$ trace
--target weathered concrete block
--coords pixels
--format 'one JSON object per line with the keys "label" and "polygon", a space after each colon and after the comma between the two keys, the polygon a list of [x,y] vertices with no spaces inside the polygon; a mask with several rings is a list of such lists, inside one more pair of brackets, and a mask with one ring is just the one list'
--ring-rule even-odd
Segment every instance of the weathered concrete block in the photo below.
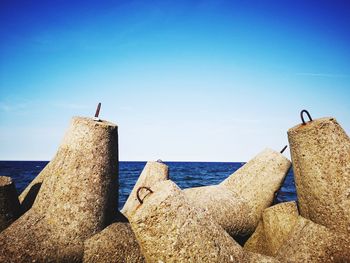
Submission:
{"label": "weathered concrete block", "polygon": [[172,181],[168,180],[152,186],[152,192],[145,197],[142,204],[130,216],[130,222],[147,262],[243,262],[244,258],[244,254],[242,248],[218,225],[213,220],[205,211],[191,205],[188,200],[179,188]]}
{"label": "weathered concrete block", "polygon": [[0,234],[0,262],[23,262],[34,261],[45,262],[56,261],[81,262],[83,254],[83,241],[101,230],[112,221],[116,213],[117,201],[118,159],[118,136],[117,125],[104,121],[97,121],[87,118],[74,117],[72,122],[56,155],[39,177],[33,182],[23,197],[23,201],[27,198],[31,188],[37,183],[42,183],[41,187],[35,199],[31,209]]}
{"label": "weathered concrete block", "polygon": [[84,243],[84,255],[83,262],[88,263],[93,263],[97,262],[102,263],[141,263],[145,262],[143,255],[142,255],[140,247],[133,232],[129,223],[125,222],[118,222],[112,224],[97,234],[88,239]]}
{"label": "weathered concrete block", "polygon": [[251,216],[249,204],[246,200],[238,196],[238,194],[225,187],[217,185],[209,186],[184,189],[183,192],[190,201],[192,205],[203,209],[210,214],[212,218],[232,236],[243,235],[251,232],[254,224],[254,218]]}
{"label": "weathered concrete block", "polygon": [[19,217],[21,213],[20,204],[18,198],[17,192],[14,184],[11,178],[9,177],[4,176],[0,176],[0,232],[6,228],[14,221]]}
{"label": "weathered concrete block", "polygon": [[210,213],[216,221],[232,236],[241,235],[247,235],[253,233],[257,226],[263,211],[272,204],[275,194],[281,186],[291,164],[289,160],[280,153],[267,149],[260,153],[238,170],[217,186],[202,187],[185,189],[184,192],[193,204],[204,209]]}
{"label": "weathered concrete block", "polygon": [[317,224],[298,215],[294,201],[274,206],[265,210],[261,221],[256,231],[246,243],[244,247],[245,250],[263,254],[275,257],[282,262],[350,262],[350,241],[346,235],[340,234],[330,230],[323,226]]}
{"label": "weathered concrete block", "polygon": [[275,255],[278,250],[282,245],[288,238],[290,232],[293,228],[297,221],[298,215],[298,210],[297,206],[295,202],[285,202],[266,209],[263,213],[263,220],[266,242],[268,249],[271,253],[271,255]]}
{"label": "weathered concrete block", "polygon": [[272,254],[269,249],[266,239],[263,221],[261,220],[258,225],[255,231],[245,243],[243,248],[247,251],[261,254],[269,256],[273,255]]}
{"label": "weathered concrete block", "polygon": [[322,118],[295,126],[288,131],[288,137],[290,146],[300,210],[302,216],[327,227],[335,231],[350,234],[350,140],[345,132],[334,118]]}
{"label": "weathered concrete block", "polygon": [[276,263],[280,262],[280,261],[272,257],[266,256],[261,254],[249,252],[245,252],[245,256],[244,261],[246,263]]}
{"label": "weathered concrete block", "polygon": [[134,187],[121,211],[128,218],[130,214],[134,211],[139,204],[139,201],[137,200],[136,193],[137,189],[142,186],[146,186],[150,187],[158,182],[170,179],[169,178],[169,171],[168,166],[163,163],[159,162],[153,162],[149,161],[145,166]]}
{"label": "weathered concrete block", "polygon": [[249,203],[252,215],[255,220],[255,227],[256,227],[265,208],[269,207],[272,203],[276,192],[279,190],[283,183],[285,177],[291,165],[291,162],[279,152],[269,149],[265,149],[248,162],[242,167],[222,182],[220,185],[227,187],[238,194],[242,198],[246,199]]}
{"label": "weathered concrete block", "polygon": [[295,202],[286,202],[275,205],[264,210],[262,217],[255,232],[253,234],[244,245],[245,250],[266,255],[273,256],[275,255],[277,251],[286,239],[288,239],[290,232],[296,223],[298,216],[298,211],[297,206]]}
{"label": "weathered concrete block", "polygon": [[276,254],[275,257],[283,262],[305,262],[316,263],[323,262],[327,263],[344,262],[350,262],[350,243],[349,236],[337,233],[300,216],[299,215],[297,222],[290,233],[288,238],[279,249]]}

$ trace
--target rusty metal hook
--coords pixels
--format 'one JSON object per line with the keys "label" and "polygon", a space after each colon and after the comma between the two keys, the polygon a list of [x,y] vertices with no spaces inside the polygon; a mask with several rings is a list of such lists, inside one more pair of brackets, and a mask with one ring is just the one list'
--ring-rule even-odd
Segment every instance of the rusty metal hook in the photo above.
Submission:
{"label": "rusty metal hook", "polygon": [[99,116],[101,105],[101,103],[98,103],[97,110],[96,108],[95,116],[93,117],[98,118]]}
{"label": "rusty metal hook", "polygon": [[313,121],[313,120],[310,114],[307,110],[302,110],[300,114],[301,119],[303,123],[304,126],[306,123],[304,119],[304,113],[306,113],[309,119],[309,121]]}
{"label": "rusty metal hook", "polygon": [[288,145],[283,146],[285,147],[280,151],[281,154],[287,149]]}
{"label": "rusty metal hook", "polygon": [[141,186],[143,187],[139,187],[136,193],[136,196],[138,200],[140,203],[141,204],[143,204],[143,199],[141,199],[139,195],[140,191],[140,190],[145,189],[149,191],[150,193],[154,193],[153,192],[149,187]]}

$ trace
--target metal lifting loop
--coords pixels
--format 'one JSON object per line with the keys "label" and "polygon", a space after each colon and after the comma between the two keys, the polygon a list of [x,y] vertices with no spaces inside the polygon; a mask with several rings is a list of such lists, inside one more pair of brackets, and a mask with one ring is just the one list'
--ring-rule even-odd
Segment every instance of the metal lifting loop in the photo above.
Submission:
{"label": "metal lifting loop", "polygon": [[300,114],[301,119],[303,123],[304,126],[306,123],[304,119],[304,113],[306,113],[309,119],[309,121],[313,121],[313,120],[310,114],[307,110],[302,110]]}
{"label": "metal lifting loop", "polygon": [[286,144],[285,146],[280,152],[281,154],[286,150],[288,146]]}
{"label": "metal lifting loop", "polygon": [[97,110],[96,108],[95,116],[93,117],[98,118],[99,116],[101,105],[101,103],[98,103]]}
{"label": "metal lifting loop", "polygon": [[141,186],[143,187],[139,187],[136,193],[136,196],[138,200],[140,203],[141,204],[143,204],[143,199],[141,199],[139,195],[140,191],[140,190],[145,189],[149,191],[150,193],[154,193],[153,192],[149,187]]}

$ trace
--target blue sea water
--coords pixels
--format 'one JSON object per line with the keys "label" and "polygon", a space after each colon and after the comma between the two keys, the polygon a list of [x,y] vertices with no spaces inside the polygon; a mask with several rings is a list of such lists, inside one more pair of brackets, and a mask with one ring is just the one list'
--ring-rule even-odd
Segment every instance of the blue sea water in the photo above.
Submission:
{"label": "blue sea water", "polygon": [[[182,189],[186,188],[216,184],[222,181],[235,171],[241,167],[244,163],[232,162],[164,162],[169,166],[170,178]],[[21,193],[32,180],[38,175],[48,162],[46,161],[0,161],[0,175],[11,177],[15,183],[18,193]],[[119,210],[123,206],[146,162],[120,162],[119,169]],[[296,200],[296,193],[292,168],[288,173],[283,185],[278,194],[276,202],[280,202]]]}

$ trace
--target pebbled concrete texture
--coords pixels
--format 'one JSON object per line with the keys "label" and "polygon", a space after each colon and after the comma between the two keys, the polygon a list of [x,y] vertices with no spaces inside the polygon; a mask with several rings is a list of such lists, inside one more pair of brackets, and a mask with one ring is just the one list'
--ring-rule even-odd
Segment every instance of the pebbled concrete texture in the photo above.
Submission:
{"label": "pebbled concrete texture", "polygon": [[268,249],[271,253],[271,255],[275,255],[278,250],[287,239],[290,232],[293,228],[297,220],[298,216],[298,210],[296,202],[286,202],[268,208],[264,210],[262,220],[263,220],[265,235],[266,242]]}
{"label": "pebbled concrete texture", "polygon": [[272,205],[275,194],[281,187],[291,165],[291,162],[279,152],[269,149],[265,149],[248,162],[242,167],[222,182],[220,185],[227,187],[238,194],[242,198],[246,199],[249,203],[251,213],[254,218],[254,229],[257,225],[265,208],[266,208]]}
{"label": "pebbled concrete texture", "polygon": [[265,234],[264,225],[262,221],[260,221],[255,231],[245,243],[243,248],[247,251],[261,254],[265,255],[272,256],[272,254],[269,249],[266,238]]}
{"label": "pebbled concrete texture", "polygon": [[290,232],[294,226],[298,217],[298,211],[297,207],[296,202],[286,202],[275,205],[264,210],[262,217],[255,232],[253,234],[247,241],[244,246],[244,249],[253,252],[260,253],[265,255],[274,256],[279,248],[288,237]]}
{"label": "pebbled concrete texture", "polygon": [[97,234],[88,239],[84,243],[84,253],[83,262],[88,263],[93,263],[97,262],[102,263],[142,263],[146,261],[143,256],[139,245],[129,223],[127,222],[117,222],[112,224]]}
{"label": "pebbled concrete texture", "polygon": [[254,222],[250,212],[251,212],[248,201],[242,198],[236,193],[222,186],[216,185],[208,186],[185,189],[182,191],[190,201],[192,205],[201,208],[211,215],[212,218],[232,236],[243,235],[252,231],[252,226]]}
{"label": "pebbled concrete texture", "polygon": [[315,223],[298,215],[296,204],[293,201],[276,205],[269,208],[264,211],[263,217],[256,231],[244,245],[244,250],[271,256],[283,262],[350,262],[350,241],[348,236],[337,233],[325,227]]}
{"label": "pebbled concrete texture", "polygon": [[293,164],[297,193],[299,202],[300,212],[302,216],[335,231],[350,235],[350,139],[335,118],[322,118],[308,122],[304,125],[300,124],[288,130],[288,136]]}
{"label": "pebbled concrete texture", "polygon": [[113,220],[116,213],[117,202],[118,166],[118,130],[116,125],[105,121],[95,121],[89,118],[75,117],[72,122],[54,158],[37,178],[33,182],[22,195],[22,202],[26,199],[32,188],[37,184],[41,184],[40,190],[34,198],[32,207],[20,218],[0,234],[0,262],[26,262],[30,261],[45,262],[81,262],[83,254],[83,241],[101,230]]}
{"label": "pebbled concrete texture", "polygon": [[[158,182],[170,179],[169,178],[169,169],[167,165],[163,163],[159,162],[150,161],[146,163],[146,164],[133,189],[128,198],[121,211],[128,218],[132,212],[139,206],[139,202],[136,196],[137,189],[141,186],[151,187]],[[140,192],[140,198],[145,197]]]}
{"label": "pebbled concrete texture", "polygon": [[17,193],[14,182],[13,182],[11,178],[6,176],[0,176],[0,232],[6,228],[21,215],[20,203],[19,202]]}
{"label": "pebbled concrete texture", "polygon": [[144,198],[143,202],[130,216],[130,223],[132,228],[141,247],[142,252],[147,262],[279,262],[272,258],[252,253],[244,253],[243,249],[236,243],[222,227],[218,225],[208,213],[204,210],[191,205],[188,199],[176,184],[169,180],[158,183],[151,188],[153,192],[149,194]]}
{"label": "pebbled concrete texture", "polygon": [[339,234],[309,220],[299,216],[295,225],[290,233],[288,238],[279,249],[276,254],[276,258],[284,262],[309,262],[315,263],[322,262],[326,263],[341,262],[350,262],[350,241],[348,236]]}
{"label": "pebbled concrete texture", "polygon": [[280,188],[287,173],[291,165],[290,161],[280,153],[270,149],[265,149],[217,186],[212,186],[184,189],[184,193],[190,200],[194,204],[210,213],[217,223],[221,225],[231,236],[235,236],[239,235],[244,236],[253,233],[256,228],[264,210],[272,204],[275,194]]}
{"label": "pebbled concrete texture", "polygon": [[244,256],[243,251],[239,245],[218,225],[202,210],[192,206],[190,204],[176,184],[169,180],[158,183],[152,187],[153,193],[146,196],[142,205],[138,207],[134,213],[130,216],[130,222],[147,262],[242,262]]}

